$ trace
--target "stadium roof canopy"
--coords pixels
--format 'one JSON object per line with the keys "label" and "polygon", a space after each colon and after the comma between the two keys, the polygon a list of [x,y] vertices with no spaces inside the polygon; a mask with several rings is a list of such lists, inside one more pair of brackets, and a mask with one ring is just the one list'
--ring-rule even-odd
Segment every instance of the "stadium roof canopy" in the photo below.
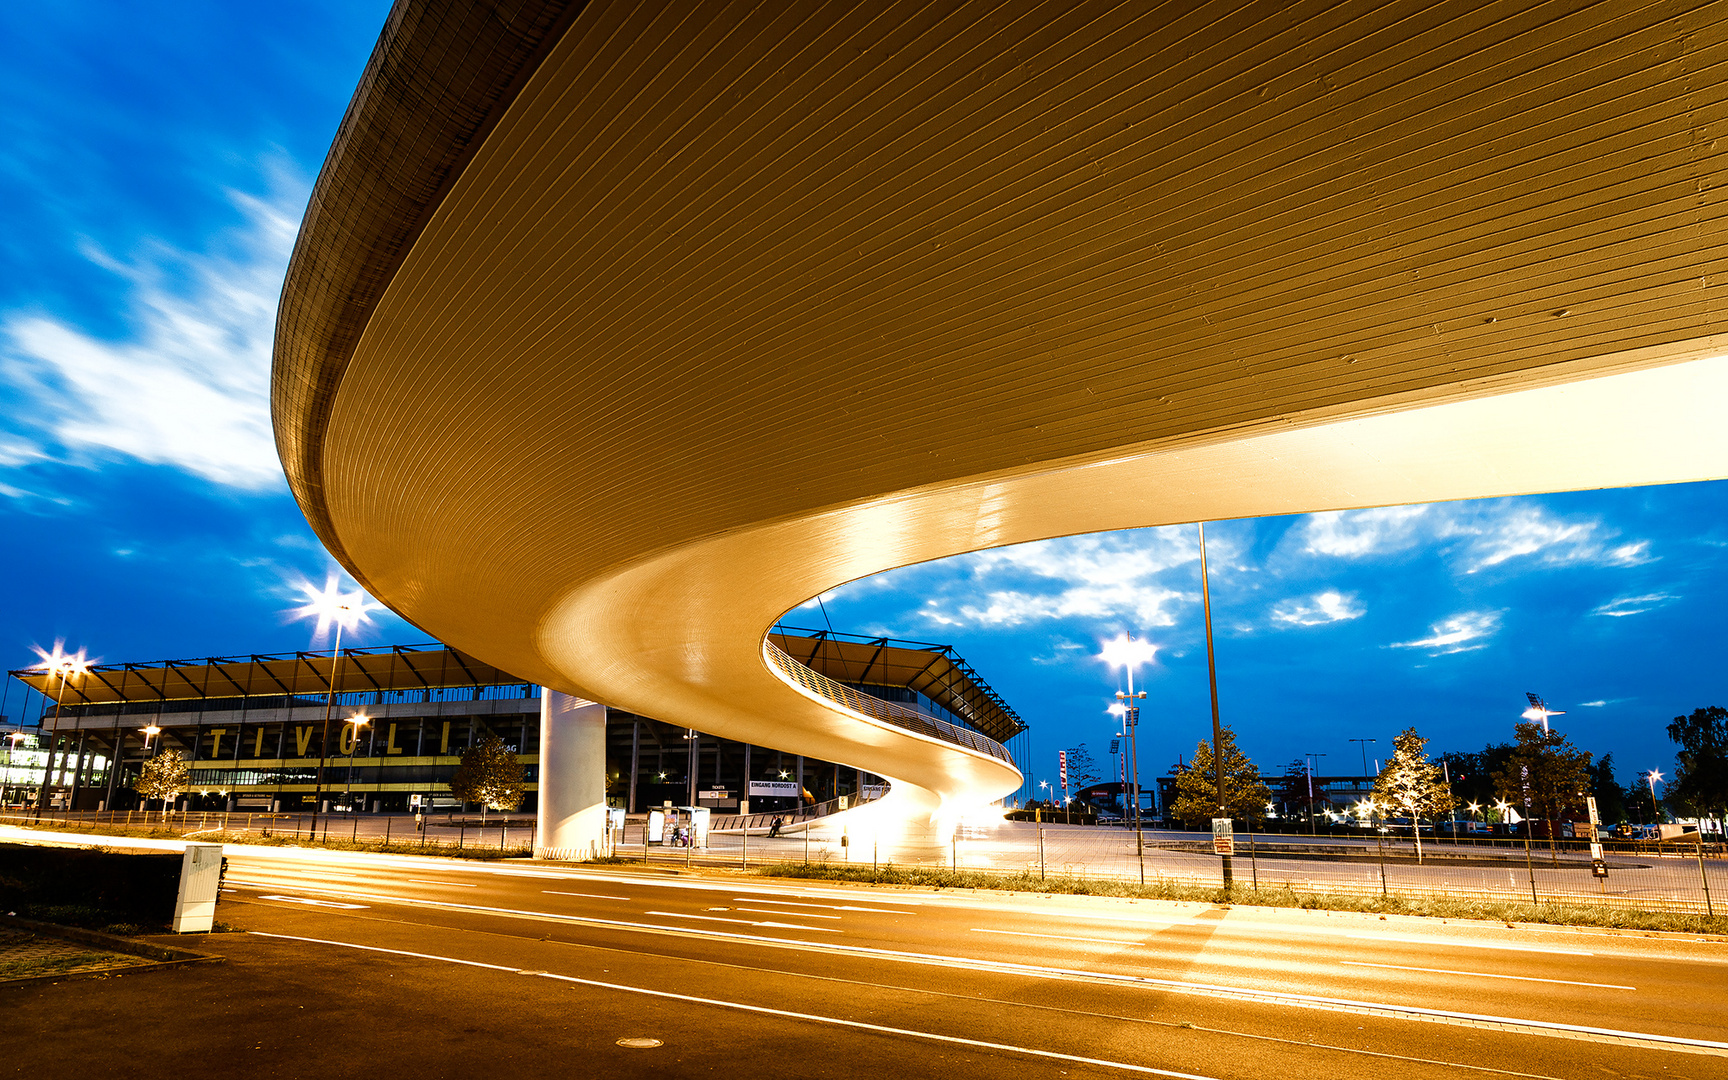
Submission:
{"label": "stadium roof canopy", "polygon": [[557,689],[719,734],[853,764],[895,779],[897,793],[963,803],[1013,789],[1020,777],[1001,757],[890,729],[779,659],[764,637],[787,609],[838,584],[927,559],[1059,535],[1153,524],[1728,476],[1723,157],[1728,149],[1728,23],[1708,4],[1036,3],[771,5],[404,1],[392,13],[319,176],[283,290],[273,376],[273,419],[290,486],[328,549],[379,599],[455,648]]}

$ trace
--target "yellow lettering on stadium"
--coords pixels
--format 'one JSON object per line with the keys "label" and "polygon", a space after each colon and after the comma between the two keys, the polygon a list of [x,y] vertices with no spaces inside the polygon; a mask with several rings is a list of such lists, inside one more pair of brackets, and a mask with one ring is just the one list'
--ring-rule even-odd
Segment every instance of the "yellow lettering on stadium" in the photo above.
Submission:
{"label": "yellow lettering on stadium", "polygon": [[208,734],[212,740],[210,756],[211,759],[219,758],[221,753],[221,742],[227,731],[226,727],[218,729],[209,729]]}
{"label": "yellow lettering on stadium", "polygon": [[389,725],[386,749],[386,754],[402,754],[402,749],[396,746],[397,724],[393,723]]}
{"label": "yellow lettering on stadium", "polygon": [[311,738],[312,728],[308,725],[296,726],[295,737],[297,752],[297,756],[303,758],[308,756],[307,751]]}
{"label": "yellow lettering on stadium", "polygon": [[440,755],[448,755],[449,751],[449,745],[451,722],[445,721],[442,726],[442,731],[440,747]]}

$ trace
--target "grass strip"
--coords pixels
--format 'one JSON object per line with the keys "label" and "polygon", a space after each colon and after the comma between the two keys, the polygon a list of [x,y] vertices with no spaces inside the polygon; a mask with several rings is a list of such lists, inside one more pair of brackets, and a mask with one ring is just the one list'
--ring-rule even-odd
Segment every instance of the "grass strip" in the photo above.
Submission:
{"label": "grass strip", "polygon": [[899,867],[888,863],[876,868],[853,865],[782,863],[754,870],[759,876],[910,887],[957,888],[1069,895],[1089,895],[1445,918],[1691,933],[1728,934],[1728,917],[1605,906],[1520,902],[1394,893],[1386,896],[1339,894],[1299,891],[1288,887],[1255,889],[1241,883],[1227,889],[1162,879],[1153,880],[1142,886],[1133,882],[1054,875],[1043,878],[1027,873],[1011,875],[930,867]]}

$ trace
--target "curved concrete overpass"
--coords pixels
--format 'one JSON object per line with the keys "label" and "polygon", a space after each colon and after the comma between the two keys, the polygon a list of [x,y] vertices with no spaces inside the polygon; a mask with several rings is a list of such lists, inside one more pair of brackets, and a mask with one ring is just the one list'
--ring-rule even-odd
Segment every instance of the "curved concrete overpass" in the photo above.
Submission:
{"label": "curved concrete overpass", "polygon": [[1718,193],[1728,112],[1728,20],[1711,4],[719,4],[469,4],[433,0],[394,11],[321,173],[282,296],[273,391],[277,437],[292,488],[325,544],[376,597],[447,643],[552,687],[721,735],[861,766],[934,803],[997,796],[1019,781],[1002,758],[872,719],[773,661],[763,637],[783,611],[839,583],[922,560],[1064,534],[1217,518],[1727,476],[1723,212]]}

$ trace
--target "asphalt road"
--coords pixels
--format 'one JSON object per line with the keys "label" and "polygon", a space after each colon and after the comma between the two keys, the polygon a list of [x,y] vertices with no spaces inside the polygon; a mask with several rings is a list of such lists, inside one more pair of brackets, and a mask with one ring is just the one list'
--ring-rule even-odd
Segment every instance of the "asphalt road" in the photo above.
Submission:
{"label": "asphalt road", "polygon": [[[359,945],[426,953],[434,970],[477,961],[546,972],[549,984],[584,978],[627,1019],[644,998],[755,1016],[762,1026],[828,1029],[819,1038],[836,1046],[861,1038],[983,1051],[1078,1068],[1095,1061],[1220,1077],[1262,1075],[1268,1066],[1299,1075],[1438,1075],[1466,1065],[1550,1075],[1598,1075],[1608,1059],[1682,1059],[1700,1075],[1728,1075],[1728,1059],[1680,1052],[1713,1049],[1727,1055],[1728,945],[1569,932],[1493,929],[1401,919],[1019,894],[995,897],[625,873],[357,858],[283,858],[273,853],[232,858],[230,916],[249,929],[317,940],[270,939],[315,953]],[[416,947],[420,931],[436,929],[442,949]],[[501,938],[509,941],[509,958],[489,954]]]}
{"label": "asphalt road", "polygon": [[[467,863],[276,848],[230,848],[229,889],[218,917],[244,932],[204,939],[231,963],[95,984],[70,982],[0,994],[12,1030],[41,1032],[30,1053],[7,1062],[19,1076],[110,1075],[129,1058],[106,1059],[116,1024],[136,1039],[140,1013],[173,1075],[327,1075],[330,1065],[361,1060],[407,1076],[504,1075],[944,1076],[1182,1075],[1207,1077],[1728,1076],[1728,943],[1354,915],[1080,897],[889,890],[623,870]],[[69,1015],[82,1025],[77,1040],[54,1038]],[[77,1070],[61,1072],[67,1046],[78,1046]],[[634,1037],[660,1041],[642,1050],[618,1044]]]}

